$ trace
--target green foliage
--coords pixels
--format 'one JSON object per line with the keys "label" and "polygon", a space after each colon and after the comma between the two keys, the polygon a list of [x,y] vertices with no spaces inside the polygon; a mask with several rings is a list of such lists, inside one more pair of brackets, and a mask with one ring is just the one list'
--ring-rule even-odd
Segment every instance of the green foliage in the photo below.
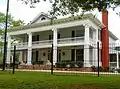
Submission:
{"label": "green foliage", "polygon": [[[81,9],[84,11],[82,12],[89,11],[96,9],[96,8],[100,11],[105,10],[103,9],[111,8],[115,9],[116,7],[120,6],[120,0],[49,0],[52,5],[53,8],[52,9],[53,12],[56,12],[53,14],[58,15],[63,14],[61,15],[73,14],[79,12],[80,8]],[[29,4],[34,5],[36,3],[40,3],[41,0],[20,0],[22,1],[26,4]],[[46,1],[48,0],[44,0],[42,1]]]}
{"label": "green foliage", "polygon": [[[8,17],[8,27],[11,28],[9,27],[14,27],[22,25],[24,25],[23,21],[19,20],[15,20],[11,14],[9,14]],[[1,26],[0,24],[0,29],[4,29],[5,24],[6,20],[6,15],[5,14],[0,12],[0,22]]]}
{"label": "green foliage", "polygon": [[0,66],[3,62],[3,57],[2,59],[3,55],[0,51]]}
{"label": "green foliage", "polygon": [[[14,27],[22,25],[24,25],[23,21],[19,20],[15,20],[11,14],[9,14],[8,17],[8,28]],[[5,25],[6,19],[6,15],[5,14],[0,12],[0,36],[1,38],[4,34]],[[0,41],[0,46],[2,46],[1,43]]]}
{"label": "green foliage", "polygon": [[[6,19],[6,15],[5,14],[0,12],[0,43],[0,47],[3,47],[3,40],[1,38],[4,37],[4,32]],[[23,21],[19,20],[15,20],[11,14],[9,14],[8,17],[8,28],[16,27],[17,26],[24,25]],[[2,54],[0,54],[0,63],[2,63]]]}

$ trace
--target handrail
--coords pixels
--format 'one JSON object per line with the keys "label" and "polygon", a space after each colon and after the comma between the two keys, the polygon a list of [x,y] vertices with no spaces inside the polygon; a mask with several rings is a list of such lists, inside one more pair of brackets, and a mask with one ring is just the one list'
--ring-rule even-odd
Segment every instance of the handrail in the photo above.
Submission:
{"label": "handrail", "polygon": [[58,39],[58,41],[67,40],[79,39],[82,38],[83,40],[84,36],[81,37],[79,37],[67,38]]}
{"label": "handrail", "polygon": [[37,43],[41,43],[52,42],[54,40],[45,40],[41,41],[36,41],[32,42],[32,44]]}
{"label": "handrail", "polygon": [[[62,38],[57,40],[59,44],[59,42],[66,42],[71,41],[69,42],[79,41],[80,39],[84,39],[84,36],[80,37],[76,37],[70,38]],[[46,44],[50,44],[54,41],[52,40],[43,40],[41,41],[36,41],[32,42],[33,45],[38,44],[44,44],[42,45]],[[16,46],[27,46],[28,44],[28,42],[24,42],[20,43],[16,43]],[[15,44],[10,44],[13,46]]]}

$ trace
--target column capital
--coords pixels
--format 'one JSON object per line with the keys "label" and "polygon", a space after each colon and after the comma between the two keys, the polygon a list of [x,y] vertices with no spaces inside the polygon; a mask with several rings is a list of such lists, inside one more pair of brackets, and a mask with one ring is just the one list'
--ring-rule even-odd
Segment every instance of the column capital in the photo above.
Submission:
{"label": "column capital", "polygon": [[87,23],[82,25],[86,28],[90,28],[91,26]]}
{"label": "column capital", "polygon": [[27,35],[32,35],[32,32],[28,32]]}
{"label": "column capital", "polygon": [[52,31],[57,31],[58,29],[57,28],[53,28]]}

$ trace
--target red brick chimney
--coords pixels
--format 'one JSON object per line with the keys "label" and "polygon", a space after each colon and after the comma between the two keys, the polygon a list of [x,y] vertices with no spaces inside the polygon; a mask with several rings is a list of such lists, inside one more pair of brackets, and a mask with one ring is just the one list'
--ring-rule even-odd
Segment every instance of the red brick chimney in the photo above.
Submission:
{"label": "red brick chimney", "polygon": [[102,22],[105,26],[106,27],[102,29],[101,33],[102,37],[101,35],[102,47],[102,52],[101,54],[102,58],[101,56],[102,60],[102,66],[104,67],[108,67],[109,65],[109,41],[108,28],[108,11],[107,10],[103,10],[102,13]]}

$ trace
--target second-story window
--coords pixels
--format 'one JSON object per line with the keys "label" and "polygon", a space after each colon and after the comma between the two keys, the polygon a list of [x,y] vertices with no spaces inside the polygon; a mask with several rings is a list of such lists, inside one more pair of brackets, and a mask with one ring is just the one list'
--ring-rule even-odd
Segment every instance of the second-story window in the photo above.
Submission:
{"label": "second-story window", "polygon": [[52,40],[53,39],[53,35],[49,35],[49,40]]}
{"label": "second-story window", "polygon": [[36,35],[36,41],[39,41],[39,35]]}
{"label": "second-story window", "polygon": [[72,31],[72,37],[75,37],[75,31]]}
{"label": "second-story window", "polygon": [[32,36],[32,41],[39,41],[39,35],[34,35],[36,36]]}
{"label": "second-story window", "polygon": [[60,33],[58,33],[57,38],[60,39]]}
{"label": "second-story window", "polygon": [[35,36],[32,36],[32,41],[35,41]]}
{"label": "second-story window", "polygon": [[89,31],[89,36],[92,40],[93,38],[93,30],[91,28]]}
{"label": "second-story window", "polygon": [[80,37],[84,36],[84,30],[74,30],[76,31],[72,31],[72,37]]}
{"label": "second-story window", "polygon": [[84,36],[84,29],[82,30],[81,28],[80,30],[76,30],[75,35],[76,37],[80,37]]}

